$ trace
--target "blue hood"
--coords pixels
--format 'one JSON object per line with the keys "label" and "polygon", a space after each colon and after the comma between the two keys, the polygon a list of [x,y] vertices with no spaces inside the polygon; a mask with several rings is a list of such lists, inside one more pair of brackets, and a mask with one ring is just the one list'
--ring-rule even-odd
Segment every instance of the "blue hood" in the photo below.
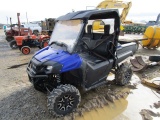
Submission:
{"label": "blue hood", "polygon": [[79,68],[80,68],[81,64],[82,64],[82,60],[78,54],[71,54],[65,51],[61,50],[57,50],[49,46],[47,47],[46,47],[38,51],[34,56],[35,58],[41,62],[52,61],[57,62],[63,65],[62,70],[61,68],[61,73],[64,72],[72,70]]}

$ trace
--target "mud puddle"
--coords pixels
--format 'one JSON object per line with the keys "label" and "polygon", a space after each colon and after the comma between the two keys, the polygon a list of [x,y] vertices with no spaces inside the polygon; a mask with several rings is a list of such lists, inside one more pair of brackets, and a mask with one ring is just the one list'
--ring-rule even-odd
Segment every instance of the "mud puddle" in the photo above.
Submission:
{"label": "mud puddle", "polygon": [[23,64],[14,65],[6,69],[12,69],[20,67],[24,65],[27,65],[29,63],[21,63]]}
{"label": "mud puddle", "polygon": [[[79,116],[76,117],[76,120],[121,120],[119,119],[126,120],[140,120],[144,119],[144,116],[141,114],[144,114],[144,109],[150,111],[148,112],[152,113],[148,118],[156,120],[160,119],[159,111],[160,113],[159,107],[155,107],[155,103],[159,104],[159,102],[160,94],[156,93],[156,91],[142,85],[139,79],[135,74],[132,79],[132,84],[124,87],[111,86],[113,87],[109,89],[115,94],[109,94],[113,96],[113,101],[112,101],[106,97],[105,96],[107,103],[105,106],[104,104],[97,106],[99,105],[95,105],[95,107],[90,107],[90,109],[86,111],[86,107],[85,110],[83,111],[85,111],[81,117]],[[102,90],[106,91],[103,89],[101,89],[102,92]],[[89,102],[88,100],[87,104]],[[119,96],[118,98],[116,97]],[[143,111],[142,113],[140,112]]]}

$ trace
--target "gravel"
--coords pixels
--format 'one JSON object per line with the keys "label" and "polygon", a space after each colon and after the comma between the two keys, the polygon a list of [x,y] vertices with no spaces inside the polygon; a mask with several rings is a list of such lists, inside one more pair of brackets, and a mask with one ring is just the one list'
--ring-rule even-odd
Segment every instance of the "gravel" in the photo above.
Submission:
{"label": "gravel", "polygon": [[[84,111],[89,111],[93,109],[100,108],[111,103],[113,103],[118,100],[126,98],[131,92],[132,91],[121,91],[121,87],[119,87],[112,85],[109,86],[107,85],[102,86],[96,89],[90,91],[86,93],[82,94],[82,100],[80,105],[78,109],[73,113],[64,117],[56,118],[49,113],[47,109],[47,97],[46,95],[35,90],[31,84],[28,80],[28,77],[26,72],[26,68],[27,64],[31,58],[33,56],[34,52],[38,50],[38,48],[32,49],[31,54],[27,55],[23,55],[18,49],[14,50],[13,50],[9,47],[9,43],[5,40],[5,35],[4,37],[3,31],[0,30],[0,120],[48,120],[52,119],[61,120],[68,120],[75,119],[76,116],[83,116]],[[130,89],[136,89],[136,85],[129,85],[125,87],[127,87]],[[159,69],[156,70],[159,71]]]}

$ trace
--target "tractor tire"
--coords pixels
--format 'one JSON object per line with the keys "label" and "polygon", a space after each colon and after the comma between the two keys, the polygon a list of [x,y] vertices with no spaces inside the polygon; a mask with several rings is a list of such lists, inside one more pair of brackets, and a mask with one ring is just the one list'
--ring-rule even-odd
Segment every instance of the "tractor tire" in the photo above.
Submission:
{"label": "tractor tire", "polygon": [[17,44],[15,40],[12,40],[9,44],[12,49],[14,49],[18,48]]}
{"label": "tractor tire", "polygon": [[9,42],[10,42],[15,39],[13,38],[15,37],[7,36],[6,36],[6,40]]}
{"label": "tractor tire", "polygon": [[40,44],[41,48],[43,48],[47,46],[48,46],[49,39],[47,39],[43,40]]}
{"label": "tractor tire", "polygon": [[149,56],[149,60],[153,62],[160,62],[160,56]]}
{"label": "tractor tire", "polygon": [[71,85],[67,84],[63,85],[61,85],[59,86],[51,92],[48,96],[48,106],[49,112],[56,116],[63,116],[72,112],[77,108],[81,100],[81,97],[78,89],[75,87]]}
{"label": "tractor tire", "polygon": [[28,55],[29,54],[31,50],[29,46],[24,46],[21,48],[21,52],[25,55]]}
{"label": "tractor tire", "polygon": [[119,68],[119,69],[116,70],[115,76],[116,84],[123,86],[125,85],[130,81],[133,74],[133,73],[128,63],[122,63]]}

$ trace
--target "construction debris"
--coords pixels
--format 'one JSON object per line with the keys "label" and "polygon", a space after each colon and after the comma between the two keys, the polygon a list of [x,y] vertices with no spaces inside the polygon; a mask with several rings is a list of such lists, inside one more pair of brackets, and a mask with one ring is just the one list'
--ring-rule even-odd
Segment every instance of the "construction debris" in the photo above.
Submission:
{"label": "construction debris", "polygon": [[142,109],[140,113],[142,116],[143,120],[153,120],[152,116],[153,117],[160,117],[160,113],[156,113],[150,110],[146,109]]}
{"label": "construction debris", "polygon": [[160,89],[160,77],[158,77],[151,80],[145,79],[142,80],[142,84],[144,84],[151,87],[158,89]]}

